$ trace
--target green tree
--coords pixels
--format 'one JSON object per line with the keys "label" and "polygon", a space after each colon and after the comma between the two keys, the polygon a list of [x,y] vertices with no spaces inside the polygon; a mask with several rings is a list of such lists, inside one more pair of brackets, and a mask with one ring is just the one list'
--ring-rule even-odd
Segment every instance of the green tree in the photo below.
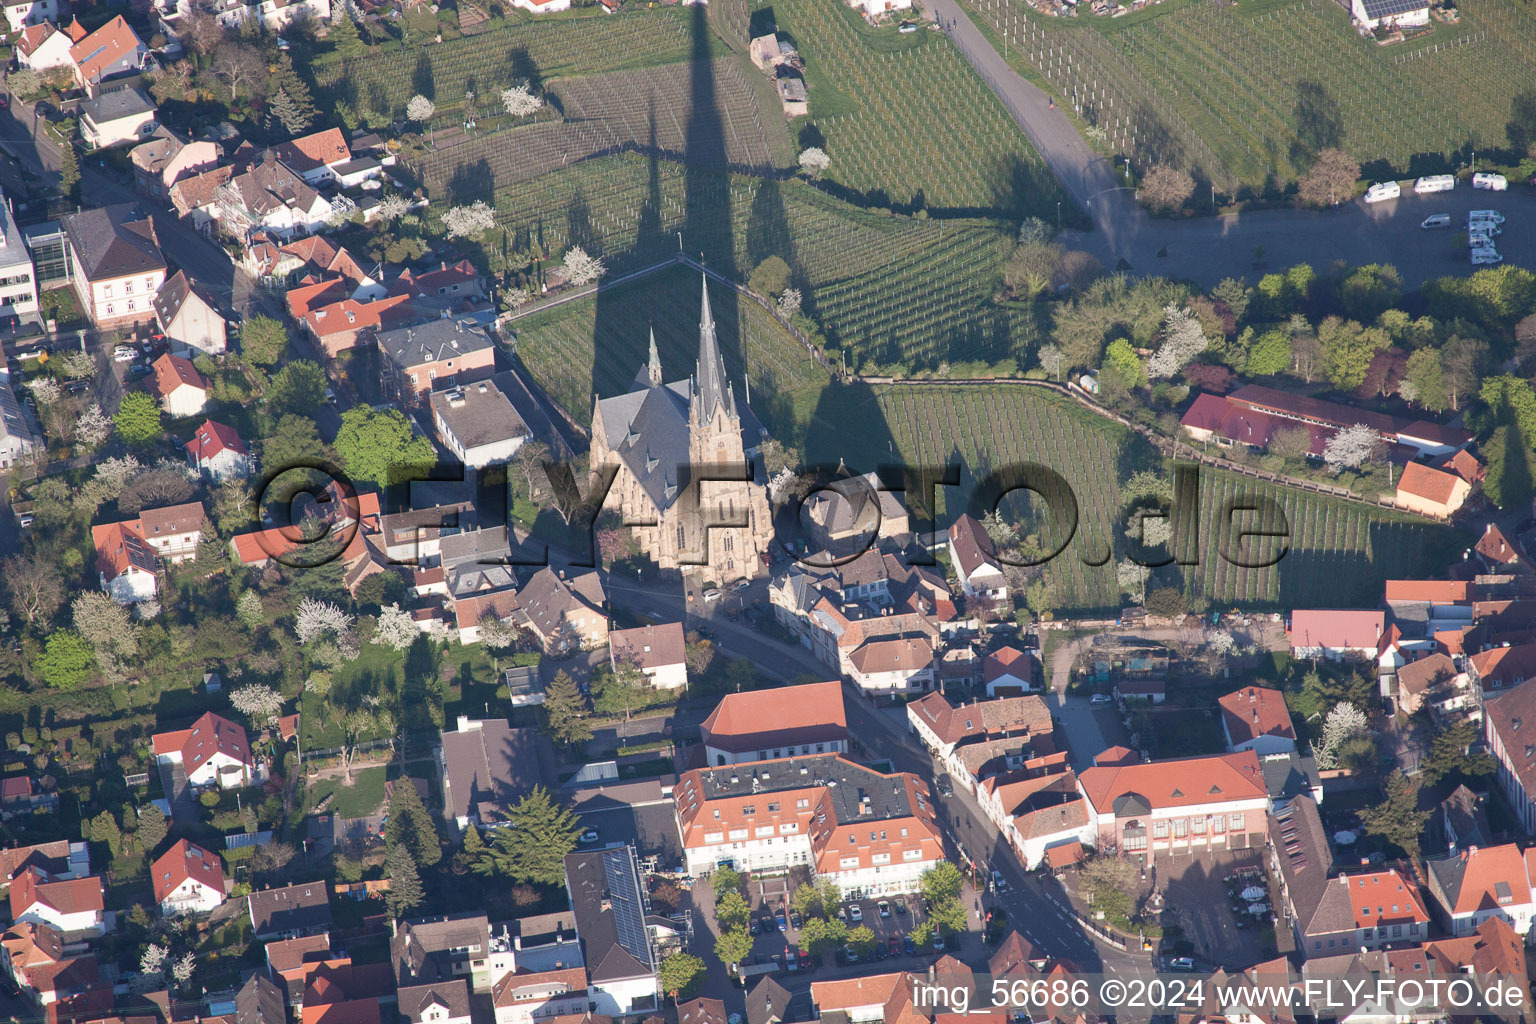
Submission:
{"label": "green tree", "polygon": [[284,110],[274,112],[285,130],[292,135],[299,135],[309,130],[316,120],[317,110],[306,81],[298,74],[289,55],[284,53],[279,58],[272,73],[269,91],[276,107],[277,94],[282,93]]}
{"label": "green tree", "polygon": [[1325,377],[1339,389],[1354,390],[1363,382],[1375,353],[1390,346],[1390,339],[1385,330],[1378,327],[1364,327],[1357,321],[1346,321],[1336,316],[1327,317],[1319,326],[1317,335],[1323,351]]}
{"label": "green tree", "polygon": [[122,846],[122,835],[118,823],[109,812],[104,810],[97,815],[90,823],[90,834],[93,841],[106,845],[114,858],[120,853]]}
{"label": "green tree", "polygon": [[564,747],[572,747],[591,741],[593,731],[587,712],[586,702],[575,681],[562,669],[557,673],[546,689],[546,697],[543,707],[543,729],[554,742]]}
{"label": "green tree", "polygon": [[861,924],[849,931],[847,935],[847,945],[862,958],[866,958],[872,954],[875,942],[875,937],[872,930],[866,925]]}
{"label": "green tree", "polygon": [[723,928],[728,929],[740,927],[745,928],[750,918],[751,911],[744,897],[736,889],[722,891],[717,898],[715,910],[717,919]]}
{"label": "green tree", "polygon": [[1506,416],[1511,417],[1525,437],[1536,437],[1536,392],[1528,380],[1511,374],[1502,374],[1483,379],[1479,395],[1496,420]]}
{"label": "green tree", "polygon": [[342,414],[342,424],[335,442],[335,448],[345,467],[354,479],[371,481],[382,486],[408,479],[415,475],[414,468],[428,468],[434,460],[434,450],[427,438],[414,436],[409,421],[396,409],[376,411],[366,406],[356,406]]}
{"label": "green tree", "polygon": [[846,941],[848,933],[847,928],[843,921],[835,917],[829,919],[817,917],[806,919],[800,932],[800,941],[802,948],[808,949],[813,955],[819,957],[840,946]]}
{"label": "green tree", "polygon": [[742,885],[742,880],[740,874],[730,867],[722,866],[716,868],[711,880],[717,901],[725,891],[735,891],[740,892]]}
{"label": "green tree", "polygon": [[1267,330],[1255,339],[1248,351],[1243,371],[1250,376],[1265,376],[1281,373],[1290,367],[1292,354],[1292,338],[1288,331],[1281,329]]}
{"label": "green tree", "polygon": [[1434,736],[1429,752],[1421,764],[1423,784],[1435,787],[1448,778],[1464,782],[1485,779],[1493,774],[1497,767],[1495,759],[1486,750],[1471,755],[1470,750],[1479,738],[1470,721],[1460,719],[1447,726]]}
{"label": "green tree", "polygon": [[763,297],[770,297],[784,291],[789,285],[791,277],[791,270],[787,263],[778,256],[774,255],[766,258],[758,264],[749,277],[748,286],[751,291]]}
{"label": "green tree", "polygon": [[1361,810],[1359,816],[1366,832],[1398,847],[1416,862],[1420,860],[1420,837],[1432,811],[1418,809],[1418,788],[1414,781],[1401,772],[1394,772],[1387,781],[1385,799],[1379,803]]}
{"label": "green tree", "polygon": [[817,916],[831,918],[841,900],[840,888],[833,880],[822,878],[812,884],[805,884],[796,889],[791,899],[791,906],[805,917]]}
{"label": "green tree", "polygon": [[362,53],[364,49],[357,27],[351,16],[345,10],[334,10],[326,40],[331,46],[333,52],[344,58],[356,56]]}
{"label": "green tree", "polygon": [[698,957],[684,953],[674,953],[663,960],[659,969],[659,982],[664,993],[678,1001],[690,996],[703,977],[706,969],[704,962]]}
{"label": "green tree", "polygon": [[1533,453],[1520,426],[1509,414],[1505,412],[1502,425],[1496,428],[1480,449],[1486,462],[1483,489],[1488,498],[1501,508],[1508,509],[1524,508],[1529,502],[1536,487],[1536,453]]}
{"label": "green tree", "polygon": [[307,414],[324,403],[325,379],[324,372],[316,363],[306,360],[296,360],[287,364],[273,376],[267,392],[268,403],[276,414]]}
{"label": "green tree", "polygon": [[408,777],[401,776],[393,788],[388,809],[389,820],[386,824],[385,841],[388,846],[403,845],[409,849],[413,859],[419,866],[431,867],[441,860],[441,842],[432,816],[422,803],[419,795]]}
{"label": "green tree", "polygon": [[1436,413],[1442,412],[1450,405],[1440,351],[1427,347],[1416,350],[1409,355],[1406,366],[1404,382],[1411,387],[1413,401],[1426,410]]}
{"label": "green tree", "polygon": [[94,648],[79,632],[67,629],[57,631],[50,636],[43,652],[36,662],[39,671],[47,685],[57,690],[71,690],[89,678],[95,665]]}
{"label": "green tree", "polygon": [[425,894],[417,866],[406,846],[401,845],[391,848],[386,858],[386,866],[390,887],[385,898],[388,909],[397,920],[405,916],[424,902]]}
{"label": "green tree", "polygon": [[535,788],[509,810],[507,825],[497,830],[492,842],[489,860],[496,873],[519,881],[553,887],[564,883],[564,857],[575,849],[581,828],[571,811],[552,800],[547,790],[540,786]]}
{"label": "green tree", "polygon": [[1118,338],[1106,348],[1103,369],[1117,375],[1126,388],[1135,388],[1145,383],[1146,375],[1142,361],[1135,353],[1129,341],[1124,338]]}
{"label": "green tree", "polygon": [[289,413],[281,416],[274,427],[271,434],[261,442],[262,468],[269,470],[298,465],[305,460],[324,460],[326,452],[314,421],[301,415]]}
{"label": "green tree", "polygon": [[930,905],[958,899],[964,883],[964,876],[958,866],[948,861],[944,861],[925,871],[920,878],[919,883],[920,892]]}
{"label": "green tree", "polygon": [[264,366],[274,366],[284,358],[289,342],[288,331],[280,321],[269,316],[258,314],[244,321],[240,331],[241,350],[251,361]]}
{"label": "green tree", "polygon": [[67,204],[74,204],[78,199],[77,189],[81,177],[77,155],[71,142],[65,141],[59,144],[60,158],[59,185],[61,194]]}
{"label": "green tree", "polygon": [[136,836],[141,850],[148,857],[166,839],[168,828],[166,819],[158,805],[149,802],[139,812]]}
{"label": "green tree", "polygon": [[753,940],[747,926],[736,926],[722,932],[717,939],[714,947],[715,953],[720,961],[730,967],[740,964],[751,953],[753,946]]}
{"label": "green tree", "polygon": [[131,446],[142,446],[162,437],[161,407],[149,393],[134,390],[123,397],[115,418],[115,430],[125,443]]}

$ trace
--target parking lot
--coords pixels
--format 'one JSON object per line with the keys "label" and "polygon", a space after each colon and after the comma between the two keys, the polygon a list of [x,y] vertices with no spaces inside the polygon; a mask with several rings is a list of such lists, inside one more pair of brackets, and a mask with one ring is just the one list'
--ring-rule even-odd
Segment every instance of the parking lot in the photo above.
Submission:
{"label": "parking lot", "polygon": [[[1184,931],[1184,937],[1194,945],[1194,955],[1201,961],[1232,967],[1253,963],[1275,954],[1269,937],[1273,904],[1260,850],[1231,850],[1157,855],[1154,861],[1156,885]],[[1267,894],[1255,905],[1270,908],[1258,914],[1250,912],[1250,904],[1241,894],[1261,887]]]}
{"label": "parking lot", "polygon": [[[893,961],[891,969],[909,969],[941,955],[936,949],[910,947],[906,942],[908,931],[922,919],[921,896],[896,897],[846,900],[840,905],[840,916],[850,931],[862,925],[868,927],[875,936],[875,952],[872,959]],[[844,950],[826,956],[823,962],[811,961],[808,968],[802,966],[806,958],[801,956],[799,918],[792,910],[787,895],[774,893],[765,901],[754,893],[751,927],[754,933],[753,962],[759,964],[780,962],[786,971],[817,970],[827,967],[857,964],[861,960]],[[881,902],[886,903],[887,915],[882,917],[880,911]],[[779,926],[780,914],[783,918],[783,930]],[[796,961],[793,969],[788,966],[790,960]]]}

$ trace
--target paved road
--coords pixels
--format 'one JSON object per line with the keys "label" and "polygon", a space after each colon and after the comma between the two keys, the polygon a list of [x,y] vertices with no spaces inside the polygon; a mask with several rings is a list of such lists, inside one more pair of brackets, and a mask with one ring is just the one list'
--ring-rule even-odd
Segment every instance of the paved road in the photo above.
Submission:
{"label": "paved road", "polygon": [[[1408,193],[1398,200],[1370,206],[1358,200],[1329,211],[1276,210],[1176,221],[1151,219],[1137,203],[1112,164],[1089,147],[1062,111],[1052,107],[1050,96],[1015,72],[954,0],[925,0],[952,40],[1003,103],[1072,198],[1087,211],[1095,226],[1092,232],[1066,231],[1067,244],[1091,252],[1110,270],[1125,265],[1136,273],[1191,278],[1207,288],[1227,276],[1255,278],[1306,261],[1321,269],[1336,259],[1354,265],[1389,262],[1395,264],[1409,288],[1435,277],[1470,273],[1472,269],[1453,231],[1424,232],[1418,225],[1431,213],[1448,212],[1460,223],[1469,209],[1498,208],[1511,218],[1497,246],[1507,262],[1536,269],[1536,197],[1522,188],[1499,195],[1460,187],[1454,193],[1418,197]],[[1255,246],[1263,246],[1263,254],[1256,259]]]}

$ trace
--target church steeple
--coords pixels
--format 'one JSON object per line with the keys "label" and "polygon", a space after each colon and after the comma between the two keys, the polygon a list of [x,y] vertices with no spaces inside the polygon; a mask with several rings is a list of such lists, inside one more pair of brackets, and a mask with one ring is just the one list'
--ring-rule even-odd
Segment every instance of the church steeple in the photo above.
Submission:
{"label": "church steeple", "polygon": [[717,407],[722,407],[730,418],[736,416],[733,395],[728,385],[723,360],[719,348],[708,293],[708,278],[704,276],[703,281],[699,352],[692,410],[695,422],[703,423],[712,419]]}
{"label": "church steeple", "polygon": [[654,326],[650,328],[648,371],[648,379],[650,387],[659,387],[663,385],[663,376],[659,353],[654,333]]}

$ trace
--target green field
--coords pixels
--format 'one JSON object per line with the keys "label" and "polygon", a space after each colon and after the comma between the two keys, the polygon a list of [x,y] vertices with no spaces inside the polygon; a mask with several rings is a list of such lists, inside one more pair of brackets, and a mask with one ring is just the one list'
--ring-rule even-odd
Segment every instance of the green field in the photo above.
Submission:
{"label": "green field", "polygon": [[825,148],[832,161],[828,175],[842,185],[863,192],[882,192],[897,204],[944,209],[994,210],[1049,215],[1062,195],[1059,186],[989,88],[942,33],[925,31],[900,36],[894,27],[871,29],[846,4],[827,0],[779,0],[771,5],[779,29],[792,37],[805,61],[811,120],[825,138]]}
{"label": "green field", "polygon": [[[1070,20],[1039,16],[1019,0],[966,0],[972,11],[1008,42],[1011,52],[1077,108],[1086,123],[1104,129],[1106,148],[1133,156],[1141,168],[1158,161],[1192,168],[1227,190],[1290,181],[1309,166],[1311,152],[1336,144],[1364,162],[1385,161],[1400,177],[1440,169],[1447,159],[1467,161],[1470,151],[1512,147],[1522,157],[1530,127],[1518,128],[1512,141],[1505,124],[1531,122],[1531,80],[1536,71],[1536,19],[1525,5],[1506,0],[1466,0],[1458,25],[1432,21],[1430,33],[1386,47],[1358,36],[1342,8],[1329,0],[1244,0],[1240,4],[1166,4],[1120,19],[1085,17]],[[1368,169],[1372,177],[1389,176],[1385,166]]]}
{"label": "green field", "polygon": [[[957,453],[965,467],[960,494],[989,467],[1028,459],[1065,476],[1076,497],[1080,518],[1075,537],[1047,569],[1065,611],[1107,610],[1120,606],[1113,563],[1091,567],[1084,560],[1102,560],[1107,544],[1118,539],[1118,482],[1137,468],[1155,464],[1153,453],[1123,428],[1047,391],[1017,386],[922,385],[829,387],[808,429],[807,458],[868,469],[896,454],[907,464],[942,463]],[[1252,607],[1363,607],[1378,599],[1384,578],[1433,571],[1442,564],[1448,531],[1385,510],[1258,483],[1227,473],[1201,468],[1200,565],[1156,570],[1150,586],[1177,585],[1206,594],[1217,608],[1237,604]],[[1220,513],[1226,501],[1241,494],[1262,494],[1279,501],[1290,524],[1290,550],[1275,566],[1259,569],[1239,568],[1220,556]]]}
{"label": "green field", "polygon": [[[697,357],[700,298],[700,275],[684,267],[678,267],[515,322],[518,355],[542,386],[577,420],[590,423],[593,395],[609,396],[627,392],[647,357],[649,329],[654,329],[667,381],[682,379],[693,373]],[[718,282],[711,285],[712,309],[729,374],[738,388],[750,377],[753,407],[775,433],[793,431],[795,422],[806,417],[829,378],[827,373],[813,364],[804,348],[765,311],[751,302],[735,300]]]}

